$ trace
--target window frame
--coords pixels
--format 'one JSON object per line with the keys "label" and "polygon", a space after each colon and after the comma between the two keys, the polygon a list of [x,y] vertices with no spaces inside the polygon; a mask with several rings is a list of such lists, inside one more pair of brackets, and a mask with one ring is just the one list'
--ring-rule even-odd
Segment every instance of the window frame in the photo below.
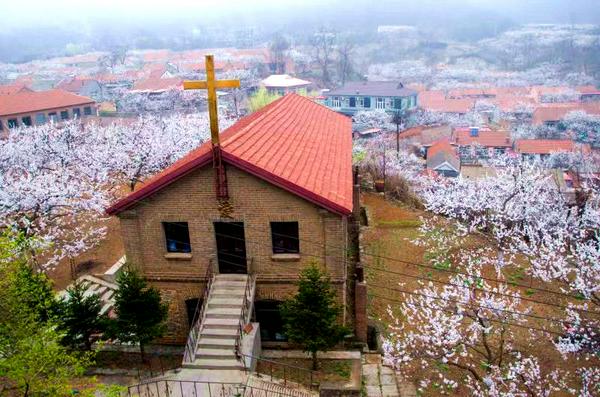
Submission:
{"label": "window frame", "polygon": [[60,120],[62,121],[69,120],[70,115],[68,110],[62,110],[64,111],[60,111]]}
{"label": "window frame", "polygon": [[383,97],[376,97],[375,105],[375,109],[385,109],[385,98]]}
{"label": "window frame", "polygon": [[44,113],[36,113],[35,120],[37,125],[45,124],[47,120],[46,114]]}
{"label": "window frame", "polygon": [[48,113],[48,119],[52,122],[57,122],[58,120],[58,114],[55,112],[52,112]]}
{"label": "window frame", "polygon": [[21,124],[28,127],[33,125],[33,121],[31,117],[32,116],[23,116],[21,119]]}
{"label": "window frame", "polygon": [[[299,221],[271,221],[270,226],[272,249],[272,255],[300,254],[299,225]],[[285,223],[287,228],[288,227],[296,228],[292,233],[288,230],[283,231],[279,230],[275,231],[273,227],[282,227]],[[276,236],[280,237],[281,241],[276,241]]]}
{"label": "window frame", "polygon": [[73,108],[72,110],[73,118],[79,119],[80,117],[81,119],[81,112],[80,108]]}
{"label": "window frame", "polygon": [[19,125],[17,117],[12,119],[8,119],[7,121],[7,125],[8,129],[11,129],[18,128]]}
{"label": "window frame", "polygon": [[84,110],[83,114],[85,115],[83,116],[87,116],[92,115],[92,108],[91,106],[87,106],[83,108]]}
{"label": "window frame", "polygon": [[[188,222],[176,221],[163,221],[161,224],[163,232],[165,244],[165,248],[167,253],[191,254],[192,250]],[[185,232],[177,233],[182,230],[185,226]],[[176,230],[175,235],[170,233]]]}

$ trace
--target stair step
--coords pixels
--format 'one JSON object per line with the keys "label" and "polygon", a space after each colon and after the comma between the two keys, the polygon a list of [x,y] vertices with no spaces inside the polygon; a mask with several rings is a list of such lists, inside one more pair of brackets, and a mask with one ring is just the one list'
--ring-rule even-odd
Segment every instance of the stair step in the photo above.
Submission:
{"label": "stair step", "polygon": [[198,347],[201,348],[213,349],[217,348],[221,348],[234,349],[236,340],[234,337],[230,338],[208,338],[202,335],[198,342]]}
{"label": "stair step", "polygon": [[213,289],[210,293],[209,299],[216,298],[237,298],[243,300],[244,294],[245,296],[245,291],[240,291],[232,289],[233,290],[221,289]]}
{"label": "stair step", "polygon": [[209,358],[215,360],[222,360],[235,359],[235,353],[233,348],[225,348],[221,349],[209,348],[199,348],[196,353],[196,357],[201,358]]}
{"label": "stair step", "polygon": [[220,339],[231,338],[235,339],[237,336],[237,328],[203,328],[200,334],[200,338],[211,338]]}
{"label": "stair step", "polygon": [[183,366],[188,368],[209,369],[245,369],[242,363],[235,359],[220,360],[216,360],[209,358],[198,358],[192,363],[188,363]]}
{"label": "stair step", "polygon": [[237,299],[233,298],[214,298],[208,300],[207,305],[208,308],[236,308],[241,309],[243,302],[242,298]]}
{"label": "stair step", "polygon": [[247,282],[246,281],[226,280],[217,280],[211,285],[216,286],[228,286],[241,288],[245,290]]}
{"label": "stair step", "polygon": [[241,315],[241,308],[209,308],[206,312],[206,317],[217,318],[239,318]]}
{"label": "stair step", "polygon": [[246,281],[248,279],[248,275],[242,274],[220,274],[215,277],[215,281],[226,280],[242,281]]}
{"label": "stair step", "polygon": [[208,317],[204,319],[203,324],[204,328],[226,328],[237,329],[239,325],[239,318],[212,318]]}

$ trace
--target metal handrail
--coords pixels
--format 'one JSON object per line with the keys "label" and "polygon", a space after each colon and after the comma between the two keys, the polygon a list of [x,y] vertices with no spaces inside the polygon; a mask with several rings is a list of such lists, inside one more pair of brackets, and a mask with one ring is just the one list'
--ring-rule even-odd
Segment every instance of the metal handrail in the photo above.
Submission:
{"label": "metal handrail", "polygon": [[[256,395],[258,397],[272,397],[274,396],[295,397],[295,394],[289,394],[276,390],[269,390],[255,386],[251,386],[240,383],[218,382],[187,380],[156,380],[128,386],[127,391],[128,397],[142,396],[149,397],[159,397],[163,396],[170,397],[189,397],[197,397],[201,396],[216,397],[228,397],[243,396],[252,397]],[[188,391],[193,386],[193,392]],[[201,385],[201,391],[197,388]],[[204,389],[207,389],[208,394]]]}
{"label": "metal handrail", "polygon": [[241,354],[241,343],[243,335],[245,325],[250,321],[250,316],[251,312],[250,307],[253,302],[252,291],[255,287],[255,275],[249,274],[246,282],[244,296],[244,301],[242,307],[241,314],[239,319],[235,344],[235,352],[236,356],[239,360],[243,361]]}
{"label": "metal handrail", "polygon": [[269,372],[258,372],[258,366],[256,366],[257,370],[255,370],[256,373],[270,376],[270,380],[273,381],[273,365],[283,368],[283,376],[284,386],[287,386],[289,376],[290,376],[295,372],[298,376],[294,382],[303,385],[308,386],[310,390],[318,389],[319,385],[316,381],[319,377],[320,372],[313,370],[285,363],[251,355],[240,353],[241,357],[246,357],[257,361],[267,363],[269,366]]}
{"label": "metal handrail", "polygon": [[212,259],[209,259],[208,267],[205,274],[206,280],[206,286],[204,290],[202,301],[198,300],[192,323],[186,344],[184,355],[184,363],[190,363],[194,361],[197,348],[197,339],[201,329],[204,315],[208,301],[208,299],[214,276],[212,273],[213,264]]}

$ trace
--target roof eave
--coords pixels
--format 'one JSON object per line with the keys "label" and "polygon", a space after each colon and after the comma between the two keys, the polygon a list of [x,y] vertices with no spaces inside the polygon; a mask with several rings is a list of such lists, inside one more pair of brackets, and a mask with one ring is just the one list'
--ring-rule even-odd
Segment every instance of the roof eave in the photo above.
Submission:
{"label": "roof eave", "polygon": [[208,164],[212,158],[212,154],[210,151],[191,162],[186,164],[172,173],[166,174],[158,180],[153,183],[142,188],[121,199],[106,209],[107,215],[116,215],[130,208],[146,198],[156,193],[177,180],[178,180],[196,169]]}

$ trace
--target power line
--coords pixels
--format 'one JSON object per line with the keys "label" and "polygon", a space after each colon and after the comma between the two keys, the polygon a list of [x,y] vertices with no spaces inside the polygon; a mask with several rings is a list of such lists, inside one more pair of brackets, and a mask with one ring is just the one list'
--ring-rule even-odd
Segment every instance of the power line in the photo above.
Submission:
{"label": "power line", "polygon": [[[564,324],[564,320],[560,320],[550,317],[545,317],[532,314],[515,312],[510,310],[494,308],[493,307],[478,305],[471,304],[463,301],[445,298],[431,296],[426,294],[421,293],[411,292],[410,294],[420,295],[434,299],[439,299],[455,303],[463,304],[469,306],[496,311],[499,311],[512,314],[534,318],[540,320],[558,323],[559,324]],[[400,289],[374,284],[370,284],[378,288],[381,288],[396,292],[407,293],[406,291]],[[489,292],[485,291],[481,290],[483,292]]]}
{"label": "power line", "polygon": [[[553,318],[548,318],[536,315],[524,313],[521,313],[504,309],[498,309],[487,306],[477,305],[470,305],[483,309],[500,311],[517,315],[525,316],[533,318],[540,320],[558,323],[563,324],[564,322],[560,320]],[[406,292],[406,291],[389,287],[379,285],[375,284],[371,284],[373,286],[390,290],[400,292]],[[456,303],[467,304],[467,303],[460,301],[443,298],[435,297],[430,298],[440,299],[450,301]],[[236,238],[236,237],[219,233],[215,233],[218,235],[223,237]],[[235,256],[241,259],[245,259],[244,257],[233,254],[228,253],[226,255]],[[267,245],[256,242],[249,242],[253,244],[265,246]],[[491,291],[486,291],[479,288],[479,291],[490,293],[496,293]],[[424,294],[414,292],[413,294],[431,297]],[[230,264],[234,264],[232,262],[224,261]],[[513,296],[513,298],[519,298],[514,296]],[[242,264],[237,266],[243,266]]]}
{"label": "power line", "polygon": [[[552,294],[559,296],[582,300],[589,300],[589,298],[575,296],[565,293],[554,291],[548,289],[536,287],[515,283],[508,283],[502,280],[483,276],[479,276],[455,270],[440,268],[420,263],[403,260],[396,258],[368,253],[365,252],[364,255],[379,259],[389,260],[389,261],[407,264],[427,269],[441,271],[464,276],[476,278],[505,285],[509,285]],[[257,230],[263,233],[270,233],[276,236],[289,238],[319,246],[321,248],[326,248],[328,247],[347,251],[347,248],[306,239],[280,233],[273,233],[272,230],[259,229],[248,225],[244,222],[229,222],[229,224],[239,227]],[[533,300],[528,298],[527,300],[538,303],[559,307],[566,309],[567,307],[560,305]],[[585,312],[592,314],[599,314],[583,309],[572,308],[575,310]],[[322,257],[303,253],[302,255],[316,257],[322,260]],[[246,241],[246,239],[232,236],[226,236],[230,238],[236,238],[240,240]],[[140,201],[139,199],[134,202],[144,205],[149,205]],[[385,271],[382,269],[373,268],[376,270]],[[176,224],[176,226],[183,227],[182,225]],[[450,282],[444,284],[452,285]],[[370,266],[366,268],[372,268]]]}
{"label": "power line", "polygon": [[[564,334],[549,330],[531,326],[527,326],[506,321],[502,321],[483,317],[480,319],[514,326],[521,328],[547,333],[559,336],[564,336]],[[451,314],[460,315],[460,313],[449,309],[437,308],[433,308],[428,306],[417,304],[418,306],[425,307],[429,309],[444,311],[451,313]],[[375,294],[370,295],[385,300],[392,301],[398,303],[406,303],[397,299]],[[420,295],[420,294],[415,293],[407,291],[402,291],[406,293]]]}
{"label": "power line", "polygon": [[[537,291],[549,293],[563,297],[588,300],[588,299],[579,297],[564,293],[537,287],[514,283],[508,283],[505,281],[488,277],[475,275],[454,270],[439,268],[429,265],[403,260],[396,258],[367,253],[363,253],[366,255],[374,258],[388,260],[401,263],[408,264],[428,269],[442,271],[465,276],[484,280],[494,282],[501,284],[510,285]],[[298,240],[308,242],[321,248],[329,247],[343,250],[347,250],[341,247],[308,240],[279,233],[271,233],[274,235]],[[236,223],[233,223],[235,226],[258,230],[264,233],[269,231],[255,228],[251,226],[240,225]],[[566,308],[566,306],[547,303],[547,304],[563,308]],[[373,268],[376,270],[383,270],[369,266],[366,268]],[[534,302],[541,303],[540,301],[530,300]]]}

